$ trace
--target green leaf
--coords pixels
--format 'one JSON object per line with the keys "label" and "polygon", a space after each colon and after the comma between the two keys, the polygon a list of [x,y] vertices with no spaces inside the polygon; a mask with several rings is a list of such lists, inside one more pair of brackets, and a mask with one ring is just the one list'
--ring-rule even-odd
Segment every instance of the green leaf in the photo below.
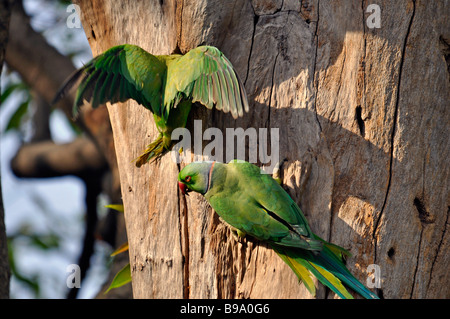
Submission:
{"label": "green leaf", "polygon": [[110,256],[112,257],[117,255],[128,250],[129,248],[128,242],[127,242],[123,244],[119,247],[112,253],[111,254]]}
{"label": "green leaf", "polygon": [[121,204],[108,204],[110,205],[105,205],[104,207],[112,209],[120,212],[124,212],[124,206]]}
{"label": "green leaf", "polygon": [[109,292],[112,289],[120,287],[130,282],[131,282],[131,274],[130,265],[129,263],[119,271],[115,276],[112,282],[109,287],[106,291],[105,294]]}
{"label": "green leaf", "polygon": [[78,125],[73,122],[74,121],[69,120],[68,122],[70,126],[76,135],[78,136],[82,135],[83,131],[82,130]]}
{"label": "green leaf", "polygon": [[12,274],[16,279],[32,289],[33,292],[37,295],[39,295],[40,289],[39,283],[38,279],[36,275],[31,275],[31,277],[30,278],[23,275],[18,271],[16,264],[16,260],[14,252],[15,252],[13,242],[13,238],[8,238],[7,242],[8,248],[8,253],[10,270]]}
{"label": "green leaf", "polygon": [[14,83],[9,85],[4,89],[4,90],[0,97],[1,105],[2,105],[15,90],[25,90],[27,89],[25,84],[21,83]]}
{"label": "green leaf", "polygon": [[59,243],[60,239],[56,234],[40,235],[32,234],[34,235],[30,235],[31,244],[41,249],[46,250],[59,247]]}
{"label": "green leaf", "polygon": [[22,118],[27,112],[30,99],[27,99],[26,101],[21,104],[20,105],[15,112],[11,117],[8,123],[6,128],[6,132],[13,129],[18,129],[21,123]]}

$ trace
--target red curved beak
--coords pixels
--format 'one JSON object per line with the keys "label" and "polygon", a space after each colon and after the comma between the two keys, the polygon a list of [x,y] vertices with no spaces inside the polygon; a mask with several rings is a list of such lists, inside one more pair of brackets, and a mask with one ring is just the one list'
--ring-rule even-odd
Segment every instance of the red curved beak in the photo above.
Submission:
{"label": "red curved beak", "polygon": [[182,183],[183,182],[178,182],[179,187],[183,195],[188,195],[187,190],[186,184]]}

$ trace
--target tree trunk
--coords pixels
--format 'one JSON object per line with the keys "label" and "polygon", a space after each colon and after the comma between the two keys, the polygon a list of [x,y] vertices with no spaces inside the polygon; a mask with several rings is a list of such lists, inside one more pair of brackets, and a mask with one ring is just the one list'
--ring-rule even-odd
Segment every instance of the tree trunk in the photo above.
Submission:
{"label": "tree trunk", "polygon": [[[230,59],[246,88],[251,110],[241,119],[233,120],[230,115],[197,107],[189,119],[188,128],[196,118],[203,120],[203,128],[216,127],[224,131],[229,127],[279,128],[279,156],[283,163],[281,173],[284,187],[305,213],[314,232],[325,239],[349,249],[354,256],[346,260],[349,268],[363,283],[367,282],[369,265],[375,264],[381,277],[378,295],[387,298],[449,298],[450,294],[447,266],[449,262],[448,206],[449,102],[450,2],[402,1],[379,1],[380,23],[376,23],[376,11],[368,1],[278,1],[274,0],[232,1],[204,0],[200,1],[76,1],[82,11],[82,22],[95,56],[112,46],[125,43],[136,44],[154,54],[184,53],[201,44],[215,45]],[[176,165],[168,154],[160,161],[138,169],[131,162],[157,134],[151,114],[134,101],[118,105],[108,106],[116,148],[129,244],[134,298],[310,298],[309,294],[279,257],[264,244],[251,240],[239,244],[199,194],[185,198],[177,189],[177,174],[184,164]],[[321,285],[317,297],[332,297]]]}

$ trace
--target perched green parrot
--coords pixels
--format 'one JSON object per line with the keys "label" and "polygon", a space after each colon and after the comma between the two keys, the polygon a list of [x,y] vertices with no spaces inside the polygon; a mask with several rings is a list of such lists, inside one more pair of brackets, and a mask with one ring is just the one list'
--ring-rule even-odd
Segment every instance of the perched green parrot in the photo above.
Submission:
{"label": "perched green parrot", "polygon": [[113,47],[93,59],[70,76],[55,97],[54,103],[65,95],[71,87],[78,85],[73,110],[75,117],[86,99],[95,108],[107,102],[114,103],[133,99],[153,113],[156,126],[160,133],[159,137],[149,145],[142,155],[135,160],[138,167],[149,161],[161,157],[172,147],[171,134],[175,128],[184,127],[193,102],[199,102],[211,110],[214,106],[225,113],[230,112],[234,118],[243,116],[244,110],[248,113],[248,103],[245,90],[230,62],[217,48],[210,46],[201,46],[191,50],[184,55],[175,54],[171,55],[153,55],[135,45],[124,44]]}
{"label": "perched green parrot", "polygon": [[379,298],[370,291],[353,276],[342,262],[343,255],[349,254],[344,248],[328,243],[312,232],[301,210],[280,185],[270,175],[262,173],[257,166],[243,161],[233,160],[227,164],[216,162],[195,162],[188,165],[181,170],[178,177],[179,186],[183,194],[189,191],[194,191],[202,194],[222,219],[236,229],[240,236],[247,234],[268,243],[289,266],[312,294],[315,295],[315,286],[312,279],[311,274],[317,277],[320,282],[328,287],[339,296],[346,299],[353,297],[343,285],[351,288],[365,298],[374,299]]}

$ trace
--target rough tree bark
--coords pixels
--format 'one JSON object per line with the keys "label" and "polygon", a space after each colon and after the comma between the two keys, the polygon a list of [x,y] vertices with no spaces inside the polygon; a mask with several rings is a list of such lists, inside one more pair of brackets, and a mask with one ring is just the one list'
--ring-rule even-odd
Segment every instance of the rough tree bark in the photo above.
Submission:
{"label": "rough tree bark", "polygon": [[[76,1],[81,7],[83,25],[94,55],[121,43],[137,44],[154,54],[184,53],[201,44],[217,45],[232,62],[245,84],[252,110],[237,122],[228,115],[198,107],[189,120],[191,126],[194,118],[203,119],[203,127],[256,127],[278,127],[280,131],[280,159],[284,161],[281,174],[285,188],[306,214],[313,230],[322,237],[350,250],[353,255],[346,265],[365,284],[368,264],[379,265],[382,281],[377,293],[384,298],[450,298],[448,266],[449,232],[448,164],[449,152],[449,100],[450,1],[375,1],[381,9],[380,29],[367,26],[369,1],[219,0],[186,1],[180,0],[148,1]],[[176,180],[180,167],[166,155],[160,162],[137,169],[131,162],[155,136],[156,132],[151,114],[133,101],[108,107],[115,141],[130,251],[134,298],[310,298],[308,293],[288,267],[266,246],[255,241],[235,242],[229,231],[200,196],[183,197],[177,189]],[[332,297],[322,286],[318,291],[318,298]]]}

